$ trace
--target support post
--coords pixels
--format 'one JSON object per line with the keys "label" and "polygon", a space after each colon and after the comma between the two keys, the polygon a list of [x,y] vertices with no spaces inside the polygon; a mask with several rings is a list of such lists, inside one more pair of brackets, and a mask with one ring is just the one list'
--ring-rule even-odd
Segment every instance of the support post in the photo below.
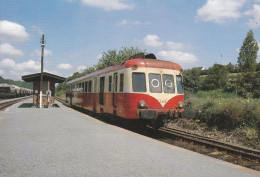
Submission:
{"label": "support post", "polygon": [[45,43],[44,38],[44,34],[42,34],[41,45],[42,50],[41,57],[41,71],[40,86],[40,109],[42,106],[42,88],[43,74],[43,63],[44,51]]}

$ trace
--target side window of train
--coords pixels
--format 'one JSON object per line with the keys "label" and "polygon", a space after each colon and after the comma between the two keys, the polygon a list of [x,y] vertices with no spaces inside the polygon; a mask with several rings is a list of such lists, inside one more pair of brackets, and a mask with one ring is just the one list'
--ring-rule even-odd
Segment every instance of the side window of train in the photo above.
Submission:
{"label": "side window of train", "polygon": [[123,92],[124,84],[124,74],[120,74],[120,85],[119,92]]}
{"label": "side window of train", "polygon": [[154,74],[150,73],[149,76],[149,84],[150,92],[153,93],[161,93],[162,91],[161,76],[160,74]]}
{"label": "side window of train", "polygon": [[88,92],[92,92],[92,81],[89,81],[88,86]]}
{"label": "side window of train", "polygon": [[82,92],[82,83],[79,83],[79,92]]}
{"label": "side window of train", "polygon": [[184,92],[183,86],[182,83],[183,85],[182,80],[182,76],[181,75],[177,75],[176,78],[176,80],[177,84],[176,82],[177,86],[177,93],[179,94],[183,94]]}
{"label": "side window of train", "polygon": [[87,92],[88,87],[88,83],[89,82],[85,81],[85,85],[84,92]]}
{"label": "side window of train", "polygon": [[112,92],[112,76],[109,76],[109,90],[107,91]]}
{"label": "side window of train", "polygon": [[163,87],[164,93],[175,93],[175,87],[173,75],[170,75],[164,74],[162,75],[163,81]]}
{"label": "side window of train", "polygon": [[94,78],[94,92],[97,92],[97,78]]}
{"label": "side window of train", "polygon": [[84,82],[82,82],[82,92],[84,92],[85,88]]}
{"label": "side window of train", "polygon": [[132,86],[133,92],[146,92],[146,82],[145,73],[132,73]]}

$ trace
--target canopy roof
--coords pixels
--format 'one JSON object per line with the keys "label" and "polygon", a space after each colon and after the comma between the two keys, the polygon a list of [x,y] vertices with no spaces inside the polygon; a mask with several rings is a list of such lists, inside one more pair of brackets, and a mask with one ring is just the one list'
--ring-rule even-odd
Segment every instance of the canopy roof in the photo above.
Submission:
{"label": "canopy roof", "polygon": [[[51,80],[55,82],[56,83],[61,83],[65,81],[66,79],[66,78],[52,74],[45,72],[43,72],[43,81],[46,81]],[[36,74],[26,75],[22,76],[22,79],[26,82],[33,82],[37,80],[40,80],[41,74],[42,73],[34,73]]]}

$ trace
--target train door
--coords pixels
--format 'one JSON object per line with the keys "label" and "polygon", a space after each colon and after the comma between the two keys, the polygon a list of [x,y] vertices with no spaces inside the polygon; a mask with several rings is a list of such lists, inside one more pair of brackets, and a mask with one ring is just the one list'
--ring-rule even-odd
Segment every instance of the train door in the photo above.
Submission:
{"label": "train door", "polygon": [[104,105],[104,89],[105,77],[100,77],[100,88],[99,99],[99,103],[102,105]]}
{"label": "train door", "polygon": [[96,112],[96,106],[97,102],[96,101],[97,97],[96,93],[97,95],[97,77],[95,77],[94,80],[94,88],[93,93],[94,91],[93,98],[93,111]]}
{"label": "train door", "polygon": [[113,87],[114,85],[113,92],[113,107],[116,108],[117,104],[117,98],[116,100],[117,94],[116,96],[117,91],[118,79],[118,73],[114,73],[114,79],[113,80],[114,82]]}

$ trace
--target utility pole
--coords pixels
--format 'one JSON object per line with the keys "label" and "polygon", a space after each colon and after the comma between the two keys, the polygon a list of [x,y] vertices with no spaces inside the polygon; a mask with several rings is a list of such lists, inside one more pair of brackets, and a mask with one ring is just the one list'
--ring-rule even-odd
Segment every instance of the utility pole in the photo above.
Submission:
{"label": "utility pole", "polygon": [[40,41],[42,50],[41,57],[41,71],[40,86],[40,109],[42,106],[42,88],[43,74],[43,64],[44,50],[45,45],[44,34],[42,34],[41,43]]}

